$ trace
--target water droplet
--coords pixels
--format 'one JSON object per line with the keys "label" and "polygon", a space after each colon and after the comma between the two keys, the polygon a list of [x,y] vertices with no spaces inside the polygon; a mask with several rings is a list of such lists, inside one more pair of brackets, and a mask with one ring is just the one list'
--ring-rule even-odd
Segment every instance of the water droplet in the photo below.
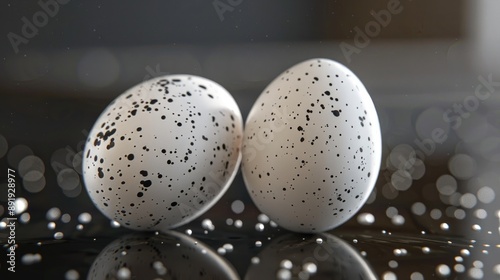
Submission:
{"label": "water droplet", "polygon": [[187,235],[192,235],[192,230],[190,229],[186,229],[185,232]]}
{"label": "water droplet", "polygon": [[264,229],[264,225],[261,223],[257,223],[255,226],[255,228],[257,231],[262,232]]}
{"label": "water droplet", "polygon": [[397,268],[398,266],[398,262],[394,260],[390,260],[388,263],[388,266],[393,269]]}
{"label": "water droplet", "polygon": [[278,226],[275,222],[271,220],[270,222],[270,226],[274,228],[278,227]]}
{"label": "water droplet", "polygon": [[91,214],[90,214],[86,212],[82,213],[78,216],[78,221],[83,224],[87,224],[91,222],[92,218]]}
{"label": "water droplet", "polygon": [[465,257],[470,256],[470,251],[467,249],[463,249],[460,251],[461,255]]}
{"label": "water droplet", "polygon": [[77,271],[73,269],[66,271],[65,276],[65,280],[78,280],[80,276],[78,272],[79,271]]}
{"label": "water droplet", "polygon": [[445,264],[441,264],[436,267],[436,272],[439,276],[444,277],[448,277],[451,272],[450,268],[446,265]]}
{"label": "water droplet", "polygon": [[262,242],[260,241],[256,241],[255,244],[256,247],[261,247],[262,246]]}
{"label": "water droplet", "polygon": [[473,224],[475,225],[472,225],[472,229],[475,231],[481,231],[481,226],[477,224]]}
{"label": "water droplet", "polygon": [[426,205],[421,202],[414,202],[411,208],[412,213],[416,215],[420,216],[424,214],[426,210]]}
{"label": "water droplet", "polygon": [[65,235],[61,232],[56,232],[54,235],[54,239],[59,240],[63,238],[64,236]]}
{"label": "water droplet", "polygon": [[448,167],[453,176],[459,179],[464,180],[469,179],[474,176],[476,172],[477,164],[475,160],[471,156],[464,154],[457,154],[450,158],[448,163]]}
{"label": "water droplet", "polygon": [[454,217],[459,220],[461,220],[465,219],[466,215],[466,212],[462,209],[456,209],[454,212]]}
{"label": "water droplet", "polygon": [[471,264],[475,267],[478,268],[483,268],[483,266],[484,266],[482,261],[476,260]]}
{"label": "water droplet", "polygon": [[286,269],[280,269],[277,273],[276,278],[280,280],[288,280],[292,278],[292,272]]}
{"label": "water droplet", "polygon": [[251,259],[251,263],[254,264],[259,264],[260,263],[260,259],[257,257],[252,257]]}
{"label": "water droplet", "polygon": [[435,220],[437,220],[441,218],[442,216],[442,211],[439,209],[432,209],[430,213],[431,218]]}
{"label": "water droplet", "polygon": [[436,182],[436,186],[439,192],[440,193],[444,195],[451,195],[456,192],[457,188],[457,182],[455,178],[450,175],[446,174],[439,177]]}
{"label": "water droplet", "polygon": [[470,268],[468,272],[469,277],[471,277],[473,279],[483,279],[484,275],[483,270],[479,268],[473,267],[474,268]]}
{"label": "water droplet", "polygon": [[391,176],[391,183],[394,188],[399,191],[404,191],[408,190],[411,186],[413,181],[411,174],[408,171],[404,170],[396,170]]}
{"label": "water droplet", "polygon": [[491,188],[487,186],[484,186],[479,189],[477,193],[477,196],[480,202],[487,204],[488,204],[494,201],[495,199],[495,191]]}
{"label": "water droplet", "polygon": [[358,215],[357,218],[358,223],[359,223],[363,225],[370,225],[374,223],[375,222],[375,218],[373,214],[369,213],[362,213]]}
{"label": "water droplet", "polygon": [[210,219],[204,219],[202,222],[202,227],[207,230],[213,231],[215,228],[215,227]]}
{"label": "water droplet", "polygon": [[236,214],[239,214],[243,212],[245,208],[245,207],[244,203],[240,200],[236,200],[232,202],[231,207],[232,211]]}
{"label": "water droplet", "polygon": [[395,256],[405,256],[407,254],[407,250],[403,248],[399,249],[394,249],[393,252]]}
{"label": "water droplet", "polygon": [[116,220],[115,222],[114,220],[110,222],[110,226],[113,228],[119,228],[120,226],[120,225]]}
{"label": "water droplet", "polygon": [[61,221],[64,223],[69,223],[71,220],[71,216],[68,214],[66,213],[61,216]]}
{"label": "water droplet", "polygon": [[397,280],[397,277],[395,273],[390,271],[385,272],[382,276],[382,279],[385,280]]}
{"label": "water droplet", "polygon": [[458,273],[462,273],[465,272],[465,266],[461,264],[457,264],[454,266],[454,270]]}
{"label": "water droplet", "polygon": [[399,215],[395,215],[391,220],[393,224],[399,226],[404,225],[405,221],[405,218],[403,216]]}
{"label": "water droplet", "polygon": [[287,259],[283,259],[280,263],[280,267],[286,269],[291,270],[293,266],[292,262],[291,261]]}
{"label": "water droplet", "polygon": [[410,279],[413,280],[424,280],[424,276],[419,272],[414,272],[410,275]]}
{"label": "water droplet", "polygon": [[229,218],[226,219],[226,224],[229,226],[233,225],[233,221],[234,223],[233,219]]}
{"label": "water droplet", "polygon": [[431,251],[429,247],[422,247],[422,252],[425,254],[429,254]]}
{"label": "water droplet", "polygon": [[323,243],[323,239],[321,238],[317,238],[316,241],[317,244],[322,244]]}
{"label": "water droplet", "polygon": [[487,211],[483,209],[477,209],[476,211],[475,209],[474,215],[479,219],[483,219],[487,218]]}
{"label": "water droplet", "polygon": [[131,278],[131,270],[126,267],[121,267],[117,272],[117,276],[119,280],[127,280]]}
{"label": "water droplet", "polygon": [[258,215],[257,220],[261,223],[268,223],[270,220],[268,216],[262,213]]}
{"label": "water droplet", "polygon": [[54,230],[56,228],[56,224],[54,222],[50,222],[47,224],[47,228],[51,230]]}
{"label": "water droplet", "polygon": [[218,254],[223,255],[227,254],[226,253],[226,249],[225,249],[221,247],[220,246],[217,250]]}
{"label": "water droplet", "polygon": [[449,225],[446,223],[442,223],[441,222],[440,227],[442,230],[447,230],[445,231],[449,230]]}
{"label": "water droplet", "polygon": [[317,272],[317,268],[316,264],[315,264],[311,262],[307,262],[309,263],[304,263],[302,269],[304,271],[308,273],[309,274],[315,274]]}
{"label": "water droplet", "polygon": [[19,218],[20,222],[25,224],[29,223],[31,217],[29,213],[26,212],[22,214]]}
{"label": "water droplet", "polygon": [[28,202],[25,198],[21,197],[19,197],[14,200],[15,205],[15,213],[16,215],[20,215],[22,213],[27,210],[28,206]]}
{"label": "water droplet", "polygon": [[494,266],[493,270],[494,274],[499,275],[500,275],[500,264],[498,264]]}
{"label": "water droplet", "polygon": [[467,208],[469,209],[474,207],[477,203],[477,199],[475,195],[471,193],[466,193],[462,195],[460,199],[460,204],[462,207]]}
{"label": "water droplet", "polygon": [[42,260],[42,256],[41,255],[37,253],[38,254],[31,254],[29,253],[22,256],[21,261],[24,265],[29,265],[37,263],[41,261]]}
{"label": "water droplet", "polygon": [[392,218],[397,215],[398,215],[399,212],[398,212],[397,208],[391,206],[386,209],[386,215],[388,218]]}
{"label": "water droplet", "polygon": [[157,274],[160,275],[165,275],[167,272],[167,270],[163,263],[160,261],[155,261],[153,264],[153,268],[155,269]]}
{"label": "water droplet", "polygon": [[46,216],[47,220],[52,221],[54,221],[60,218],[61,212],[59,208],[55,207],[54,207],[52,208],[51,208],[47,211]]}
{"label": "water droplet", "polygon": [[233,249],[234,249],[232,244],[227,243],[223,245],[223,247],[228,253],[233,251]]}
{"label": "water droplet", "polygon": [[243,226],[243,222],[242,221],[238,219],[238,221],[237,219],[234,223],[234,226],[237,228],[241,228]]}

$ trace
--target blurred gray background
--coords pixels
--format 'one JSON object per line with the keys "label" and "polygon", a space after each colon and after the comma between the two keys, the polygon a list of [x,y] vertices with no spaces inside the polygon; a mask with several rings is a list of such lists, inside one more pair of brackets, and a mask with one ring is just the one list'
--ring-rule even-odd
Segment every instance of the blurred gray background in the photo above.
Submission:
{"label": "blurred gray background", "polygon": [[[169,74],[195,74],[214,80],[232,93],[245,117],[263,89],[282,71],[305,59],[321,57],[337,60],[353,70],[366,86],[377,108],[383,136],[383,162],[376,189],[361,213],[374,213],[377,222],[367,225],[354,218],[341,229],[359,228],[405,232],[418,234],[422,231],[437,235],[479,240],[490,247],[478,246],[471,250],[469,261],[480,260],[484,262],[486,280],[498,256],[500,208],[500,106],[500,35],[498,31],[500,2],[495,0],[456,0],[268,1],[261,0],[113,1],[43,0],[38,1],[3,1],[0,5],[0,32],[3,36],[0,45],[0,171],[10,166],[19,172],[17,197],[23,198],[20,215],[26,212],[24,229],[19,230],[19,238],[51,238],[55,230],[47,228],[47,211],[54,207],[74,218],[69,222],[58,223],[58,229],[69,237],[90,236],[111,229],[107,220],[94,208],[85,192],[81,178],[81,152],[88,132],[104,107],[128,88],[152,77]],[[199,224],[203,218],[210,217],[220,230],[235,230],[224,222],[227,217],[254,221],[258,213],[247,194],[239,174],[228,192],[216,206],[192,224]],[[94,222],[83,232],[76,230],[77,216],[83,212],[91,212]],[[0,216],[5,217],[6,192],[0,192]],[[442,142],[434,141],[435,129],[443,130],[446,139]],[[237,214],[232,207],[235,201],[242,201],[246,209]],[[0,190],[6,187],[6,174],[2,171],[0,178]],[[243,228],[248,232],[253,231],[254,222],[248,222]]]}

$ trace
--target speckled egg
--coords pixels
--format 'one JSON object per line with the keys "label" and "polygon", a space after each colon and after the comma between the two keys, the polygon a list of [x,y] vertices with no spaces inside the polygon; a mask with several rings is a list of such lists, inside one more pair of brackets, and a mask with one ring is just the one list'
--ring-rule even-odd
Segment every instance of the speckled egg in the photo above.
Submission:
{"label": "speckled egg", "polygon": [[242,148],[243,154],[242,169],[245,182],[250,195],[258,208],[278,224],[287,229],[298,232],[319,232],[331,229],[345,222],[356,213],[368,198],[374,186],[379,170],[381,158],[381,137],[378,117],[373,103],[367,91],[359,79],[346,67],[334,61],[326,59],[311,59],[298,64],[285,71],[266,88],[253,106],[247,119]]}
{"label": "speckled egg", "polygon": [[176,227],[195,219],[215,204],[228,188],[237,172],[241,158],[241,145],[243,132],[242,118],[238,106],[232,97],[223,87],[212,81],[201,77],[186,75],[170,75],[146,81],[130,89],[115,99],[102,113],[91,130],[84,151],[83,169],[86,188],[90,197],[99,210],[109,218],[129,228],[143,230],[160,230]]}

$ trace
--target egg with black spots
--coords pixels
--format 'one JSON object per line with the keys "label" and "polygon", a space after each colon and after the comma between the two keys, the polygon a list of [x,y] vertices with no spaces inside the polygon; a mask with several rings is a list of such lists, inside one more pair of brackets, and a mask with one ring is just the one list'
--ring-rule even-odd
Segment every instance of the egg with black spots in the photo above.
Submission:
{"label": "egg with black spots", "polygon": [[243,154],[242,167],[243,177],[249,193],[256,206],[280,226],[292,231],[309,233],[325,231],[336,227],[347,221],[363,206],[374,187],[379,172],[381,157],[381,138],[379,122],[374,105],[366,89],[353,72],[339,63],[326,59],[312,59],[300,63],[287,70],[275,79],[262,93],[253,106],[246,121],[242,150]]}
{"label": "egg with black spots", "polygon": [[143,230],[162,230],[176,227],[189,222],[202,214],[218,201],[228,188],[238,170],[241,159],[241,146],[243,131],[242,117],[235,100],[222,86],[205,78],[189,75],[168,75],[143,82],[133,87],[115,99],[101,114],[90,132],[83,154],[83,175],[87,192],[95,205],[104,215],[128,228]]}

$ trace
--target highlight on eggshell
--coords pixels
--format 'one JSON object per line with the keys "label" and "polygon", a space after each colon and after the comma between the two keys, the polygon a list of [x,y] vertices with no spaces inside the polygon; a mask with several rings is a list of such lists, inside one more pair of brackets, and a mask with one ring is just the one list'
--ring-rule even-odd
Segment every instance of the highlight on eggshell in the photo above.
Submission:
{"label": "highlight on eggshell", "polygon": [[247,118],[243,141],[242,172],[247,189],[256,206],[280,226],[292,231],[308,233],[325,231],[336,227],[347,221],[363,206],[373,189],[378,175],[381,159],[381,136],[379,122],[374,105],[366,89],[354,73],[340,63],[327,59],[318,58],[302,62],[288,69],[267,86],[254,104]]}
{"label": "highlight on eggshell", "polygon": [[189,75],[169,75],[145,81],[131,88],[116,98],[101,114],[94,125],[88,137],[83,156],[83,175],[87,192],[95,205],[104,215],[128,228],[143,230],[160,230],[172,228],[185,224],[202,214],[218,201],[228,188],[237,173],[241,159],[241,146],[243,131],[242,116],[235,101],[228,91],[218,84],[205,78]]}

